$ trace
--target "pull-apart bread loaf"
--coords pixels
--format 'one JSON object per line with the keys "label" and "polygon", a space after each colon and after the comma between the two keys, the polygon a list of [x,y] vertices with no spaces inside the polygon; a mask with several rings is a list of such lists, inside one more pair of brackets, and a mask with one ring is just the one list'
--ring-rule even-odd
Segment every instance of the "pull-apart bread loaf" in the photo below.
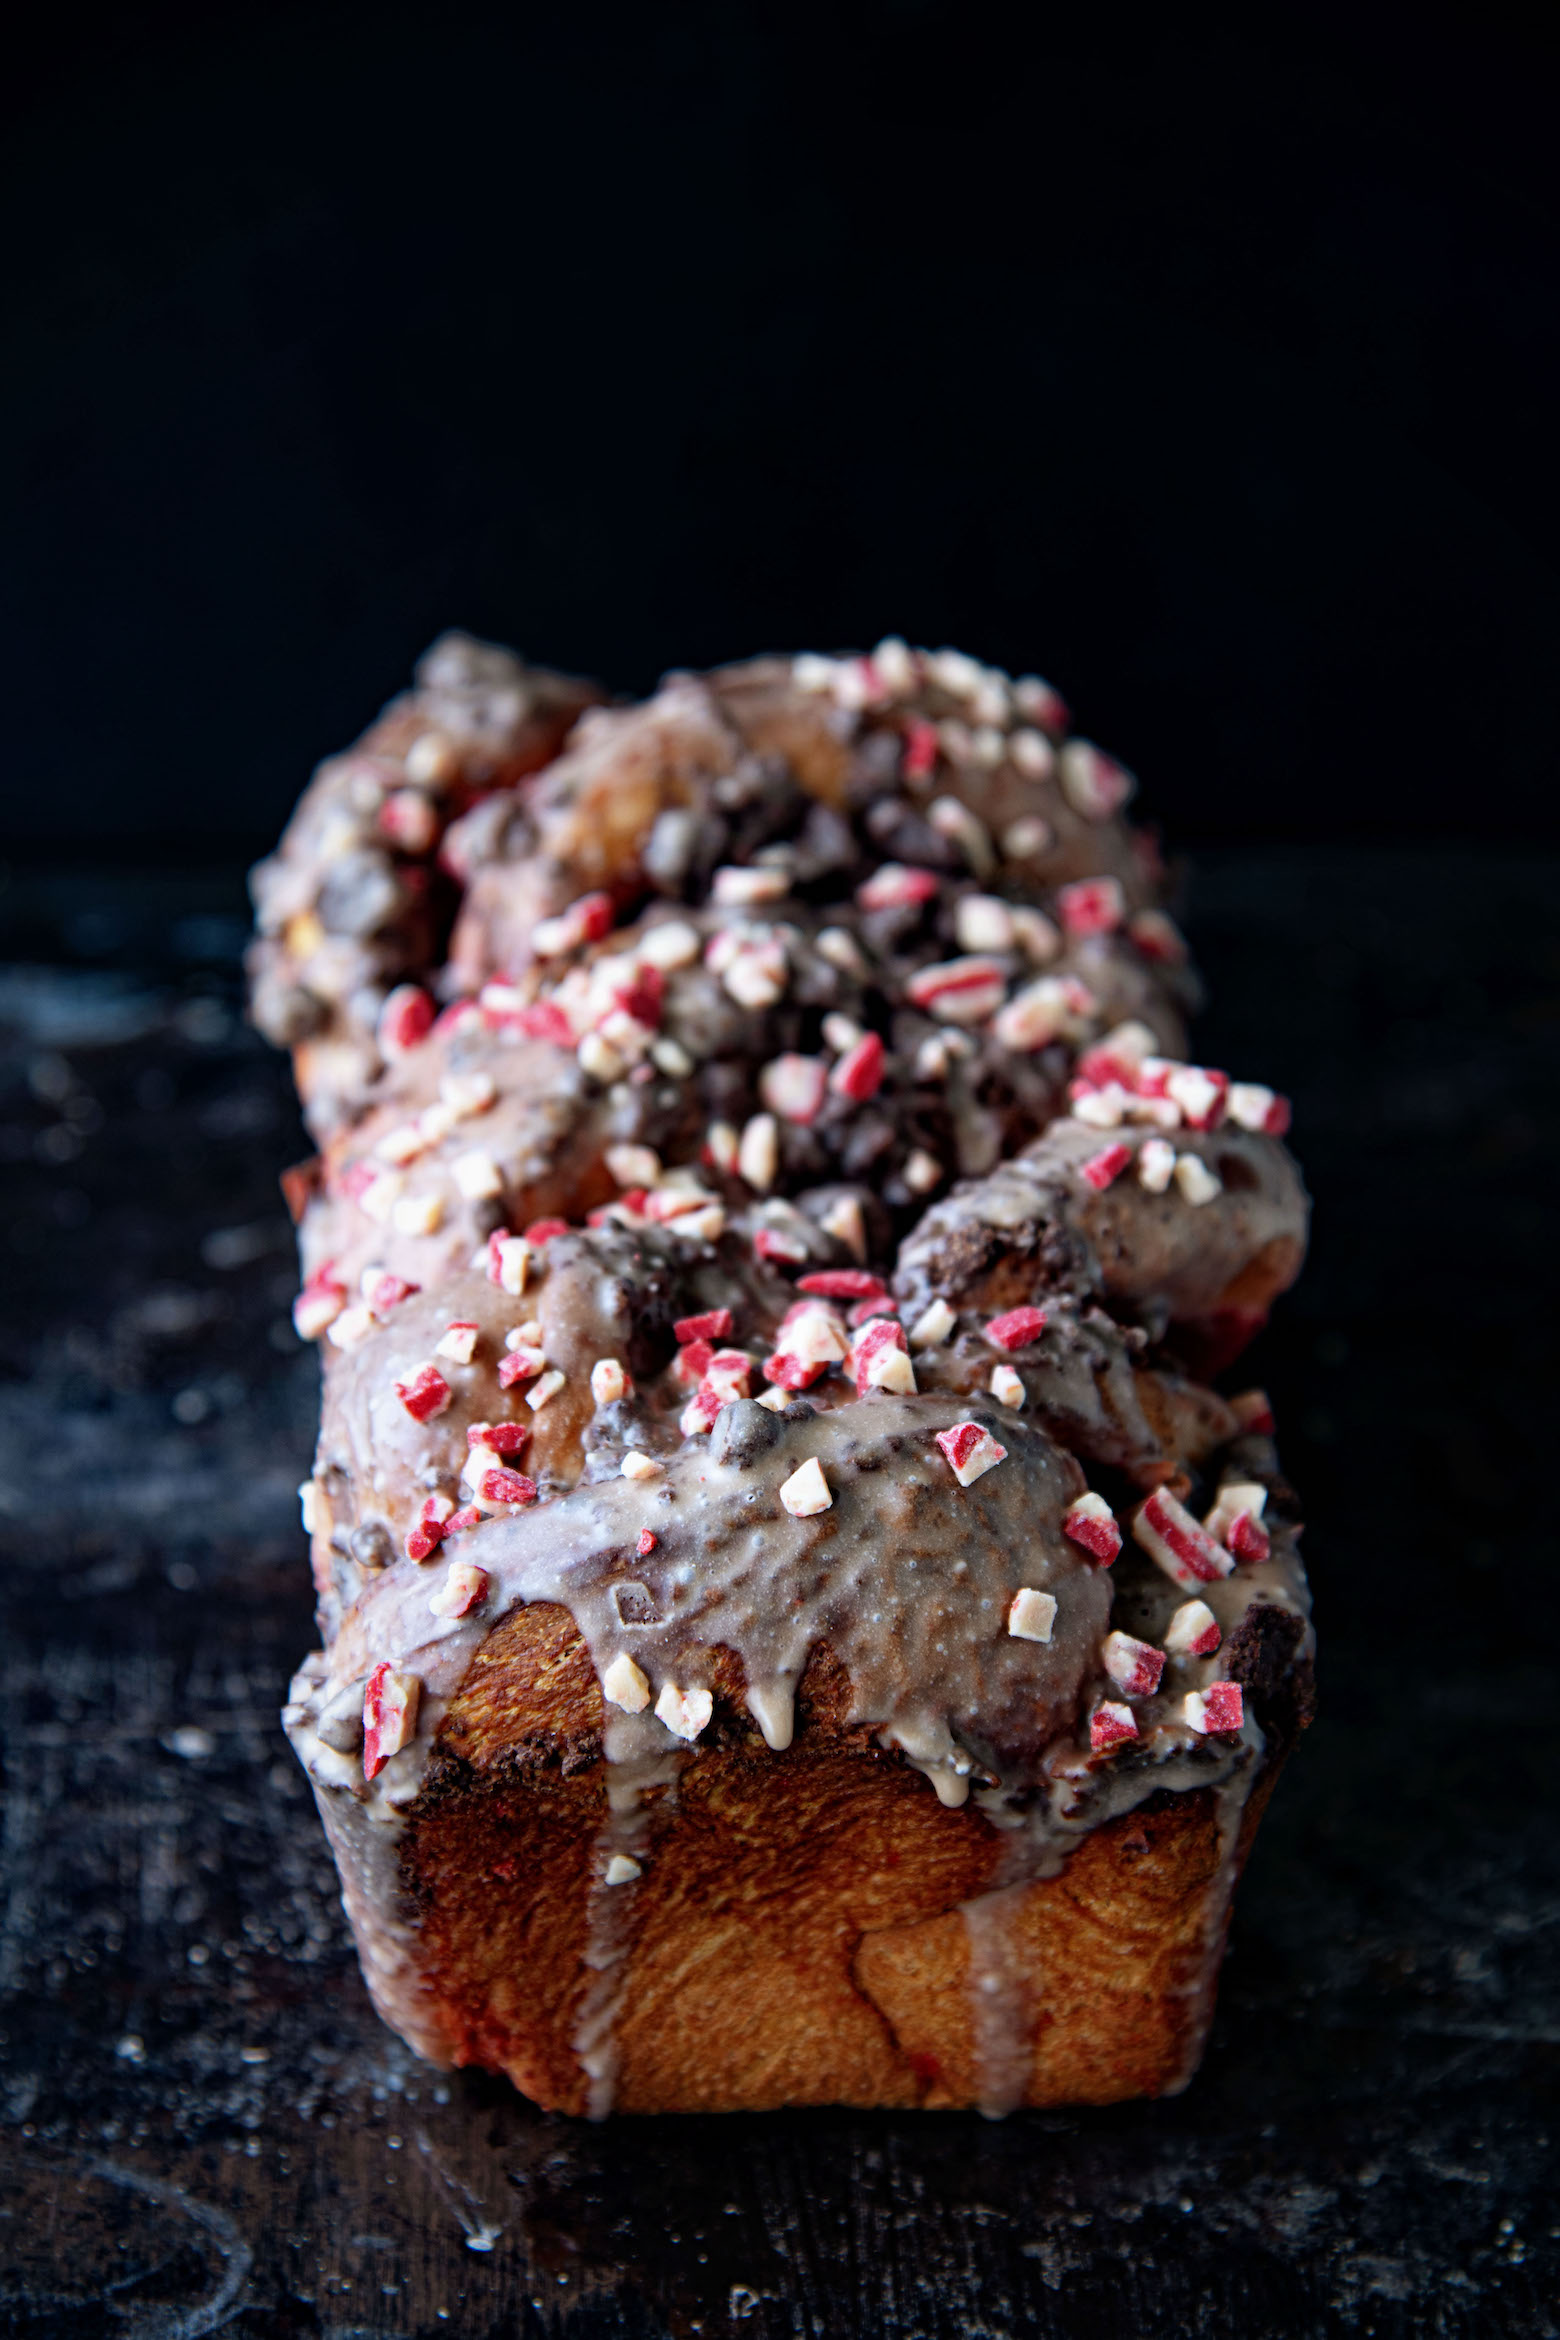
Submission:
{"label": "pull-apart bread loaf", "polygon": [[316,1789],[376,2006],[432,2060],[502,2071],[540,2104],[578,2112],[749,2109],[808,2102],[1004,2109],[1160,2093],[1185,2084],[1203,2045],[1235,1880],[1282,1759],[1309,1715],[1312,1645],[1296,1518],[1262,1393],[1213,1387],[1301,1266],[1307,1205],[1272,1091],[1185,1059],[1192,982],[1151,845],[1122,820],[1130,776],[1082,738],[1047,684],[888,640],[868,657],[773,659],[667,682],[646,705],[622,707],[483,645],[447,638],[359,749],[322,769],[256,887],[255,1016],[294,1056],[321,1157],[288,1176],[305,1266],[295,1321],[324,1359],[323,1433],[304,1497],[324,1645],[297,1678],[285,1722]]}

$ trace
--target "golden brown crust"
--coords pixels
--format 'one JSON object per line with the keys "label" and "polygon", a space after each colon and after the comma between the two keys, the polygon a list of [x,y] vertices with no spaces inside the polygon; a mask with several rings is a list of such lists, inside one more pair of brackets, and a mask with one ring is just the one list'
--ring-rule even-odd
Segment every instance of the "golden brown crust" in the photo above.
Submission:
{"label": "golden brown crust", "polygon": [[[957,2108],[982,2101],[970,1935],[960,1906],[1001,1884],[1004,1836],[973,1812],[943,1810],[922,1778],[847,1722],[849,1685],[822,1652],[801,1686],[798,1739],[784,1754],[770,1751],[740,1711],[741,1667],[723,1652],[718,1724],[674,1788],[653,1798],[652,1855],[623,1912],[631,1937],[615,2029],[617,2108],[644,2111],[755,2110],[805,2102]],[[585,1957],[608,1768],[601,1758],[602,1699],[586,1648],[566,1611],[542,1604],[514,1612],[485,1642],[441,1729],[441,1755],[413,1812],[402,1862],[428,1952],[427,1992],[453,2061],[499,2071],[547,2108],[583,2113],[589,2096],[575,2041],[590,1976]],[[1234,1880],[1279,1767],[1276,1746],[1246,1807],[1232,1867],[1217,1791],[1163,1794],[1083,1837],[1060,1873],[1015,1890],[1005,1923],[1034,2050],[1024,2103],[1108,2103],[1179,2086],[1196,2057]]]}

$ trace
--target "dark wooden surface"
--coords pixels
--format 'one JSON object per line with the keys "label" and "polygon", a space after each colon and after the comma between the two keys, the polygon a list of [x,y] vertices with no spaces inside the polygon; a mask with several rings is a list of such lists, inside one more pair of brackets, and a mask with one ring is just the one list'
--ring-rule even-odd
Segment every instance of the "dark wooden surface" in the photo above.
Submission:
{"label": "dark wooden surface", "polygon": [[1,901],[6,1306],[0,1340],[4,1843],[0,1898],[0,2322],[25,2336],[576,2334],[926,2335],[1554,2335],[1559,2329],[1560,1834],[1557,1830],[1554,1256],[1560,1231],[1560,960],[1552,863],[1299,854],[1208,863],[1195,886],[1193,926],[1217,1002],[1202,1031],[1207,1056],[1289,1087],[1320,1213],[1312,1270],[1260,1351],[1291,1469],[1307,1493],[1321,1628],[1323,1716],[1283,1781],[1240,1901],[1219,2016],[1202,2077],[1176,2102],[1005,2122],[852,2115],[582,2125],[537,2114],[500,2084],[429,2072],[377,2025],[361,1988],[313,1809],[275,1721],[289,1670],[312,1636],[295,1489],[312,1442],[316,1370],[286,1322],[293,1277],[275,1173],[303,1150],[283,1068],[235,1016],[233,888],[15,879]]}

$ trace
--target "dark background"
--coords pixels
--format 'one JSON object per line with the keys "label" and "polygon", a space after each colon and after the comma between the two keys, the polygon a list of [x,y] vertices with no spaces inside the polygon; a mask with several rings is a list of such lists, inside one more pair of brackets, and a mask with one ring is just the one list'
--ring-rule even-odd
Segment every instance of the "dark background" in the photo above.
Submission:
{"label": "dark background", "polygon": [[315,758],[354,735],[438,629],[458,622],[622,687],[761,647],[865,645],[890,629],[1049,674],[1091,730],[1144,775],[1147,805],[1180,841],[1553,837],[1557,517],[1550,452],[1560,395],[1555,16],[1471,5],[1446,14],[1250,9],[1238,29],[1186,8],[999,12],[963,4],[401,7],[148,6],[32,15],[7,48],[6,384],[0,409],[5,741],[13,850],[218,862],[263,851]]}
{"label": "dark background", "polygon": [[[1555,46],[1486,6],[1436,20],[1252,10],[1239,33],[1166,8],[1152,26],[1097,7],[1013,30],[969,8],[551,8],[545,15],[148,5],[106,18],[63,7],[7,35],[0,162],[6,183],[0,743],[9,866],[0,876],[0,2321],[24,2340],[694,2340],[1556,2340],[1560,2332],[1560,1688],[1554,1476],[1560,1078],[1553,438],[1557,384]],[[276,1176],[306,1150],[285,1064],[242,1023],[243,862],[269,845],[313,759],[348,739],[452,621],[627,687],[760,645],[868,643],[888,628],[1046,672],[1143,776],[1145,806],[1192,859],[1182,911],[1212,998],[1196,1041],[1206,1060],[1287,1090],[1316,1216],[1308,1270],[1238,1374],[1271,1389],[1318,1605],[1322,1715],[1281,1782],[1241,1892],[1206,2065],[1179,2100],[1009,2119],[818,2114],[588,2125],[540,2115],[501,2084],[423,2067],[372,2016],[307,1793],[275,1718],[313,1625],[296,1498],[317,1419],[317,1363],[290,1330],[295,1268]]]}

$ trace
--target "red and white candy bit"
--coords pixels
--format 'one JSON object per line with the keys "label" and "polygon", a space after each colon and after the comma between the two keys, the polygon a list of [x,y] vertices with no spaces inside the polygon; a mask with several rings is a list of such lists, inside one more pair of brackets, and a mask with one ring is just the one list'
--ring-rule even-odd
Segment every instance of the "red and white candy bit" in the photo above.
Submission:
{"label": "red and white candy bit", "polygon": [[711,1341],[701,1338],[686,1341],[680,1348],[674,1362],[674,1370],[677,1380],[687,1387],[697,1387],[702,1381],[715,1352]]}
{"label": "red and white candy bit", "polygon": [[1244,1723],[1243,1693],[1239,1684],[1228,1681],[1210,1683],[1205,1690],[1188,1692],[1182,1702],[1182,1717],[1188,1728],[1201,1735],[1219,1735],[1239,1733]]}
{"label": "red and white candy bit", "polygon": [[1135,1089],[1140,1068],[1155,1046],[1154,1036],[1149,1027],[1138,1021],[1130,1020],[1116,1027],[1098,1043],[1080,1054],[1075,1065],[1076,1080],[1096,1087],[1116,1083],[1130,1090]]}
{"label": "red and white candy bit", "polygon": [[468,1614],[486,1599],[490,1580],[487,1572],[472,1562],[455,1562],[450,1565],[442,1585],[429,1599],[429,1609],[436,1616],[455,1619]]}
{"label": "red and white candy bit", "polygon": [[1072,1030],[1075,1020],[1066,982],[1061,977],[1041,977],[1018,991],[996,1015],[992,1033],[1001,1046],[1017,1053],[1034,1053]]}
{"label": "red and white candy bit", "polygon": [[905,989],[909,1002],[941,1021],[970,1026],[984,1021],[1002,1006],[1006,989],[1005,969],[1000,961],[981,956],[966,956],[918,970],[908,978]]}
{"label": "red and white candy bit", "polygon": [[710,1722],[714,1710],[711,1691],[701,1687],[684,1689],[669,1680],[662,1688],[654,1710],[658,1719],[675,1735],[691,1742],[697,1739]]}
{"label": "red and white candy bit", "polygon": [[546,1363],[545,1354],[540,1348],[523,1344],[507,1352],[498,1365],[498,1380],[501,1387],[507,1389],[536,1378],[543,1372]]}
{"label": "red and white candy bit", "polygon": [[939,749],[937,726],[922,717],[912,717],[907,724],[901,766],[903,776],[911,785],[923,784],[929,781],[935,771]]}
{"label": "red and white candy bit", "polygon": [[508,1229],[499,1228],[492,1231],[487,1240],[487,1256],[486,1273],[489,1280],[511,1295],[518,1297],[524,1292],[530,1261],[530,1246],[525,1238],[512,1235]]}
{"label": "red and white candy bit", "polygon": [[744,1125],[738,1149],[737,1168],[742,1180],[765,1193],[773,1186],[779,1165],[779,1136],[777,1123],[773,1114],[763,1113],[751,1117]]}
{"label": "red and white candy bit", "polygon": [[786,1120],[804,1126],[809,1125],[821,1110],[829,1085],[829,1076],[822,1059],[787,1052],[772,1060],[761,1069],[758,1082],[761,1099],[770,1112]]}
{"label": "red and white candy bit", "polygon": [[451,1404],[453,1393],[443,1374],[430,1362],[422,1365],[406,1380],[393,1382],[394,1393],[410,1416],[421,1424],[442,1413]]}
{"label": "red and white candy bit", "polygon": [[561,1217],[539,1219],[529,1224],[524,1231],[524,1240],[534,1249],[543,1247],[555,1237],[569,1232],[569,1222]]}
{"label": "red and white candy bit", "polygon": [[590,1376],[590,1385],[593,1401],[599,1407],[614,1403],[633,1393],[633,1383],[619,1360],[611,1358],[602,1358],[593,1365]]}
{"label": "red and white candy bit", "polygon": [[1098,1493],[1088,1492],[1075,1500],[1063,1517],[1062,1524],[1063,1534],[1089,1552],[1099,1566],[1110,1567],[1119,1553],[1123,1540],[1121,1528],[1109,1506]]}
{"label": "red and white candy bit", "polygon": [[[416,788],[394,790],[380,806],[377,824],[381,834],[398,850],[411,855],[426,854],[439,834],[439,816],[426,795]],[[414,874],[406,871],[402,878],[409,878]]]}
{"label": "red and white candy bit", "polygon": [[1071,719],[1068,706],[1056,689],[1042,678],[1031,675],[1018,678],[1013,685],[1014,699],[1022,714],[1057,738],[1066,730]]}
{"label": "red and white candy bit", "polygon": [[561,956],[585,943],[602,939],[612,930],[613,914],[610,896],[603,892],[595,892],[579,898],[556,917],[538,922],[531,933],[531,948],[538,957]]}
{"label": "red and white candy bit", "polygon": [[483,1472],[479,1484],[478,1492],[482,1502],[496,1506],[517,1507],[528,1506],[536,1501],[538,1491],[535,1483],[529,1476],[504,1468],[495,1467]]}
{"label": "red and white candy bit", "polygon": [[851,1353],[850,1362],[858,1397],[865,1397],[875,1390],[894,1394],[916,1394],[917,1385],[904,1330],[895,1319],[874,1317],[862,1330]]}
{"label": "red and white candy bit", "polygon": [[397,986],[386,997],[378,1018],[377,1037],[381,1053],[389,1057],[401,1056],[428,1035],[435,1021],[435,1005],[429,994],[418,985]]}
{"label": "red and white candy bit", "polygon": [[314,1272],[295,1299],[292,1310],[294,1328],[301,1340],[319,1339],[341,1313],[347,1302],[347,1289],[334,1276],[334,1262],[326,1262]]}
{"label": "red and white candy bit", "polygon": [[1113,816],[1131,796],[1136,784],[1132,774],[1088,740],[1074,739],[1062,746],[1058,758],[1058,775],[1063,794],[1074,811],[1090,821],[1102,822]]}
{"label": "red and white candy bit", "polygon": [[[956,797],[944,796],[934,801],[927,814],[931,826],[959,849],[972,873],[984,881],[996,866],[996,856],[987,827],[969,807]],[[975,761],[989,765],[1002,760],[1004,744],[1000,733],[989,729],[975,733],[972,745]]]}
{"label": "red and white candy bit", "polygon": [[989,1392],[1000,1403],[1014,1410],[1022,1410],[1027,1402],[1027,1389],[1021,1377],[1012,1366],[1003,1363],[994,1366],[988,1384]]}
{"label": "red and white candy bit", "polygon": [[640,1531],[636,1542],[636,1551],[639,1557],[648,1557],[658,1547],[658,1539],[655,1533],[647,1528]]}
{"label": "red and white candy bit", "polygon": [[890,862],[884,864],[856,889],[856,902],[860,908],[869,912],[921,904],[935,897],[939,889],[939,877],[929,869]]}
{"label": "red and white candy bit", "polygon": [[1115,1141],[1080,1165],[1080,1175],[1095,1191],[1105,1191],[1133,1161],[1133,1149],[1123,1141]]}
{"label": "red and white candy bit", "polygon": [[1057,908],[1064,930],[1073,936],[1080,937],[1111,932],[1121,925],[1125,912],[1125,898],[1119,881],[1111,876],[1079,880],[1061,888],[1057,898]]}
{"label": "red and white candy bit", "polygon": [[439,1011],[432,1030],[441,1038],[450,1037],[470,1024],[486,1021],[478,999],[468,996],[454,1000]]}
{"label": "red and white candy bit", "polygon": [[988,1341],[1010,1353],[1031,1345],[1038,1339],[1047,1321],[1047,1310],[1035,1305],[1023,1305],[1002,1313],[987,1322],[983,1331]]}
{"label": "red and white candy bit", "polygon": [[865,1220],[860,1200],[855,1195],[846,1195],[838,1198],[824,1213],[818,1223],[822,1231],[839,1241],[859,1260],[865,1259],[867,1251],[867,1237]]}
{"label": "red and white candy bit", "polygon": [[943,1181],[943,1168],[938,1158],[923,1148],[912,1149],[903,1164],[900,1174],[907,1189],[913,1194],[928,1194]]}
{"label": "red and white candy bit", "polygon": [[662,1164],[659,1154],[652,1147],[636,1144],[623,1144],[607,1147],[603,1157],[608,1170],[620,1190],[644,1189],[656,1184],[662,1176]]}
{"label": "red and white candy bit", "polygon": [[1165,1654],[1161,1649],[1114,1629],[1106,1637],[1102,1651],[1102,1660],[1106,1673],[1128,1697],[1149,1697],[1158,1689],[1165,1663]]}
{"label": "red and white candy bit", "polygon": [[703,1386],[713,1392],[722,1405],[748,1397],[754,1360],[744,1352],[733,1349],[722,1349],[712,1352],[703,1377]]}
{"label": "red and white candy bit", "polygon": [[1166,1489],[1156,1489],[1132,1516],[1132,1531],[1136,1541],[1177,1585],[1188,1591],[1233,1573],[1234,1560]]}
{"label": "red and white candy bit", "polygon": [[881,1085],[885,1068],[885,1051],[883,1042],[877,1033],[868,1031],[833,1066],[828,1081],[829,1088],[836,1094],[856,1102],[862,1102],[872,1097]]}
{"label": "red and white candy bit", "polygon": [[765,1380],[794,1391],[810,1386],[828,1366],[845,1361],[851,1350],[846,1329],[836,1310],[820,1299],[810,1298],[794,1305],[782,1320],[776,1334],[776,1351],[764,1365]]}
{"label": "red and white candy bit", "polygon": [[807,1259],[808,1251],[805,1237],[784,1228],[771,1225],[761,1225],[754,1233],[752,1243],[754,1254],[758,1259],[774,1264],[796,1264]]}
{"label": "red and white candy bit", "polygon": [[965,1420],[936,1435],[936,1443],[946,1458],[959,1484],[966,1488],[1006,1458],[1008,1450],[995,1440],[986,1429],[973,1421]]}
{"label": "red and white candy bit", "polygon": [[1137,1722],[1130,1707],[1121,1702],[1105,1700],[1092,1711],[1089,1720],[1090,1749],[1095,1753],[1106,1753],[1139,1737]]}
{"label": "red and white candy bit", "polygon": [[730,1307],[722,1307],[675,1320],[673,1328],[675,1341],[682,1346],[701,1341],[714,1341],[728,1337],[733,1329],[733,1315]]}
{"label": "red and white candy bit", "polygon": [[1228,1091],[1224,1106],[1229,1120],[1250,1131],[1276,1136],[1285,1135],[1291,1125],[1292,1111],[1289,1100],[1263,1085],[1254,1083],[1232,1083]]}
{"label": "red and white candy bit", "polygon": [[1271,1435],[1276,1427],[1271,1403],[1265,1391],[1254,1388],[1238,1394],[1230,1399],[1230,1407],[1243,1434]]}
{"label": "red and white candy bit", "polygon": [[371,1781],[414,1736],[421,1686],[419,1677],[397,1671],[388,1660],[377,1665],[368,1676],[365,1687],[363,1711],[363,1767],[365,1779]]}
{"label": "red and white candy bit", "polygon": [[833,1506],[833,1496],[819,1461],[814,1457],[806,1459],[780,1486],[779,1493],[783,1507],[793,1516],[804,1517],[813,1516]]}
{"label": "red and white candy bit", "polygon": [[421,1286],[386,1270],[365,1270],[362,1287],[364,1299],[376,1315],[383,1317],[407,1298],[420,1292]]}
{"label": "red and white candy bit", "polygon": [[1104,1129],[1119,1127],[1127,1117],[1132,1101],[1130,1093],[1115,1081],[1098,1088],[1076,1080],[1068,1086],[1072,1117],[1089,1126]]}
{"label": "red and white candy bit", "polygon": [[1015,1594],[1008,1612],[1007,1629],[1010,1637],[1046,1643],[1051,1640],[1058,1604],[1055,1596],[1037,1588],[1023,1587]]}
{"label": "red and white candy bit", "polygon": [[709,1388],[701,1386],[694,1394],[679,1417],[679,1426],[684,1439],[710,1431],[721,1409],[721,1399]]}
{"label": "red and white candy bit", "polygon": [[1213,1654],[1221,1645],[1222,1633],[1213,1612],[1203,1600],[1195,1599],[1183,1604],[1174,1611],[1164,1637],[1163,1647],[1167,1655],[1174,1657],[1203,1657]]}
{"label": "red and white candy bit", "polygon": [[888,1299],[888,1288],[878,1276],[861,1269],[831,1269],[813,1271],[799,1278],[796,1287],[799,1292],[822,1299],[882,1302]]}
{"label": "red and white candy bit", "polygon": [[420,1563],[428,1559],[442,1540],[456,1508],[449,1496],[436,1495],[427,1499],[417,1520],[406,1536],[405,1549],[408,1557]]}
{"label": "red and white candy bit", "polygon": [[1242,1512],[1231,1522],[1224,1539],[1226,1546],[1238,1560],[1254,1564],[1265,1563],[1271,1556],[1271,1539],[1268,1531],[1259,1518],[1248,1512]]}
{"label": "red and white candy bit", "polygon": [[448,1326],[435,1347],[435,1355],[463,1365],[471,1363],[474,1355],[480,1329],[476,1322],[469,1320],[454,1320]]}
{"label": "red and white candy bit", "polygon": [[484,1514],[476,1504],[467,1504],[454,1512],[445,1524],[445,1533],[447,1537],[467,1532],[483,1524]]}
{"label": "red and white candy bit", "polygon": [[910,1328],[909,1336],[912,1346],[917,1348],[941,1346],[957,1324],[956,1314],[943,1299],[936,1298]]}
{"label": "red and white candy bit", "polygon": [[[1257,1481],[1227,1480],[1220,1486],[1213,1506],[1202,1523],[1213,1538],[1244,1558],[1266,1558],[1268,1540],[1262,1526],[1268,1489]],[[1236,1526],[1245,1517],[1257,1527],[1262,1550],[1241,1551],[1234,1538]]]}
{"label": "red and white candy bit", "polygon": [[956,905],[955,918],[956,938],[962,951],[978,954],[1006,952],[1013,947],[1015,939],[1014,920],[1010,906],[998,897],[981,894],[964,896]]}
{"label": "red and white candy bit", "polygon": [[[572,1050],[576,1044],[576,1035],[567,1013],[557,1002],[543,999],[521,1007],[512,1019],[516,1026],[525,1036]],[[491,1019],[492,1012],[488,1003],[488,992],[491,987],[485,987],[482,997],[484,1019]]]}
{"label": "red and white candy bit", "polygon": [[1141,955],[1158,964],[1183,965],[1189,957],[1189,947],[1175,924],[1164,912],[1154,909],[1138,911],[1128,922],[1127,933]]}
{"label": "red and white candy bit", "polygon": [[1167,1192],[1175,1174],[1177,1157],[1173,1146],[1164,1139],[1154,1137],[1145,1140],[1139,1148],[1137,1166],[1138,1183],[1150,1194],[1163,1194]]}
{"label": "red and white candy bit", "polygon": [[717,906],[732,908],[741,908],[782,899],[790,890],[790,873],[781,867],[727,865],[714,870],[710,897]]}
{"label": "red and white candy bit", "polygon": [[1227,1074],[1214,1069],[1192,1065],[1177,1065],[1165,1076],[1164,1091],[1179,1108],[1187,1127],[1204,1132],[1211,1131],[1222,1118],[1230,1085]]}
{"label": "red and white candy bit", "polygon": [[467,1427],[468,1451],[482,1446],[495,1454],[509,1455],[521,1452],[531,1436],[529,1425],[513,1422],[493,1424],[478,1422]]}
{"label": "red and white candy bit", "polygon": [[1174,1172],[1175,1183],[1184,1200],[1193,1207],[1204,1207],[1222,1193],[1222,1183],[1219,1177],[1199,1156],[1189,1152],[1177,1155]]}

